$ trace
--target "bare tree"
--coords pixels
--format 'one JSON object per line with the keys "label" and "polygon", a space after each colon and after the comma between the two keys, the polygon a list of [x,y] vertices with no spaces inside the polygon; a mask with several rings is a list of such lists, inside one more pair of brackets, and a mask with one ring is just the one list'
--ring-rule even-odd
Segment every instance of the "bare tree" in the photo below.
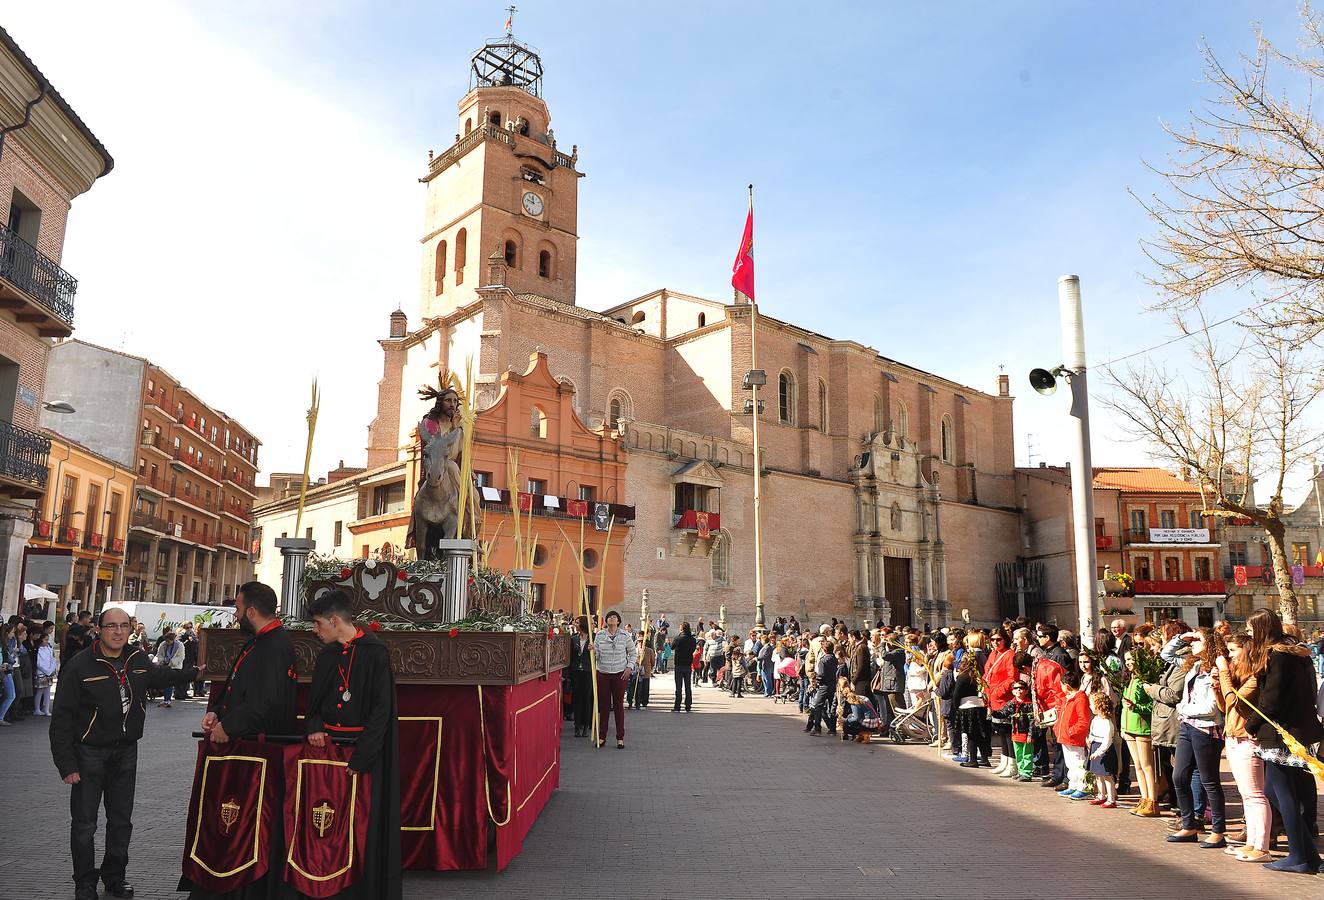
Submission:
{"label": "bare tree", "polygon": [[[1315,87],[1324,87],[1324,24],[1308,7],[1303,8],[1304,35],[1297,53],[1282,52],[1260,33],[1254,55],[1241,55],[1238,66],[1226,67],[1206,44],[1203,48],[1206,78],[1218,94],[1184,129],[1163,126],[1178,146],[1165,168],[1154,168],[1171,189],[1170,196],[1139,200],[1159,225],[1158,235],[1143,246],[1158,270],[1151,280],[1163,293],[1158,307],[1179,313],[1190,311],[1212,291],[1225,288],[1253,290],[1264,321],[1291,334],[1299,344],[1324,335],[1324,134],[1313,118],[1312,97]],[[1304,99],[1299,102],[1269,88],[1269,72],[1276,63]]]}
{"label": "bare tree", "polygon": [[[1184,376],[1175,376],[1149,362],[1107,372],[1115,393],[1107,403],[1129,421],[1164,460],[1189,473],[1201,489],[1205,514],[1221,519],[1247,519],[1263,529],[1268,540],[1282,619],[1294,624],[1299,609],[1285,546],[1284,486],[1295,470],[1307,464],[1321,444],[1319,431],[1311,426],[1307,412],[1324,391],[1319,356],[1298,347],[1285,332],[1255,323],[1241,329],[1237,347],[1219,347],[1198,303],[1193,310],[1198,329],[1177,322],[1194,343],[1193,364]],[[1266,502],[1252,501],[1254,484],[1266,485],[1270,492]]]}

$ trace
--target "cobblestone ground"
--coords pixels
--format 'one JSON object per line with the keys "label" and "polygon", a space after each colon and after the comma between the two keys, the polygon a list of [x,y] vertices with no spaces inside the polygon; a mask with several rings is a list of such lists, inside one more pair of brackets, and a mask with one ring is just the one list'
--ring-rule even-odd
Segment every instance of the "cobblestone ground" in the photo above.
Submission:
{"label": "cobblestone ground", "polygon": [[[653,680],[653,707],[627,716],[629,750],[591,749],[587,741],[565,737],[561,786],[526,840],[523,854],[504,872],[407,874],[406,897],[685,898],[720,896],[930,897],[956,894],[976,898],[1199,897],[1238,898],[1262,891],[1276,898],[1324,898],[1324,878],[1269,873],[1216,851],[1164,843],[1165,820],[1146,820],[1061,799],[1037,786],[1015,784],[942,761],[927,747],[874,744],[866,747],[803,734],[795,709],[757,698],[733,699],[711,688],[697,689],[694,714],[669,712],[669,677]],[[0,898],[70,898],[67,792],[50,763],[44,719],[30,719],[0,732],[6,802],[0,815]],[[151,709],[140,760],[130,874],[141,898],[180,898],[173,890],[179,867],[194,746],[188,735],[202,716],[201,704],[185,701],[168,710]]]}

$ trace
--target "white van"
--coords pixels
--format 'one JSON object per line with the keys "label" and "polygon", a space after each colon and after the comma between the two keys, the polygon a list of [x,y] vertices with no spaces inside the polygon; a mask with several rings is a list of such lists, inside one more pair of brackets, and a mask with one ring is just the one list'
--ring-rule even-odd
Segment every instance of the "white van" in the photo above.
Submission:
{"label": "white van", "polygon": [[119,608],[145,625],[147,638],[157,641],[167,629],[177,633],[184,622],[193,621],[195,629],[206,627],[229,628],[236,623],[233,607],[175,604],[129,601],[112,601],[105,604],[105,608]]}

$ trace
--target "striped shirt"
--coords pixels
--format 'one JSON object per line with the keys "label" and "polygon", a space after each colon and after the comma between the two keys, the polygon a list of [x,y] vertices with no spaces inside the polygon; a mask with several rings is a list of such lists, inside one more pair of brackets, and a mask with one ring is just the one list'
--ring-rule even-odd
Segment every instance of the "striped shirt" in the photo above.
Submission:
{"label": "striped shirt", "polygon": [[597,671],[606,674],[617,674],[635,667],[637,656],[635,642],[631,635],[619,628],[614,636],[605,629],[601,629],[594,637]]}

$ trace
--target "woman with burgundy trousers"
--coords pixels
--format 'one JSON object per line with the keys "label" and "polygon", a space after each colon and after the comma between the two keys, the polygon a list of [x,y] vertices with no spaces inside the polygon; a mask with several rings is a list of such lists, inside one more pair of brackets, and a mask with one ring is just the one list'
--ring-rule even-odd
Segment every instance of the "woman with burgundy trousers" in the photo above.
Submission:
{"label": "woman with burgundy trousers", "polygon": [[599,714],[598,746],[604,746],[609,710],[615,710],[617,749],[624,749],[624,716],[626,684],[637,663],[635,643],[633,637],[620,629],[621,615],[614,610],[606,614],[605,627],[594,636],[594,647],[596,655]]}

